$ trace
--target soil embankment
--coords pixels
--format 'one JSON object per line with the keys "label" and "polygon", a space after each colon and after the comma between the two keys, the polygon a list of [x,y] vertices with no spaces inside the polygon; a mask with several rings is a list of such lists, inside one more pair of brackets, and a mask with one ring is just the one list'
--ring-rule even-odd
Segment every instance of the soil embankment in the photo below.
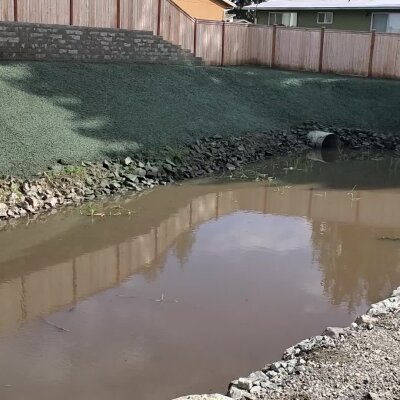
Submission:
{"label": "soil embankment", "polygon": [[60,158],[74,164],[87,159],[93,161],[111,157],[118,157],[134,151],[139,147],[157,151],[165,145],[175,147],[194,139],[216,135],[235,136],[278,129],[286,130],[303,122],[313,120],[330,126],[366,129],[381,133],[397,133],[399,124],[400,82],[271,70],[253,67],[219,68],[152,65],[134,65],[24,62],[20,63],[0,63],[0,175],[29,175],[42,171]]}

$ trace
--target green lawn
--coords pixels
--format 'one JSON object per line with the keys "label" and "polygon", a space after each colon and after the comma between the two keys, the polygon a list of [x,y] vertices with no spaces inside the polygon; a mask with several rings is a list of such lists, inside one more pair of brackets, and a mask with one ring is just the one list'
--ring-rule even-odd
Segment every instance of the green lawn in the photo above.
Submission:
{"label": "green lawn", "polygon": [[10,173],[21,175],[40,171],[61,158],[71,161],[100,159],[111,155],[126,154],[140,146],[156,148],[166,144],[174,146],[197,137],[216,134],[231,135],[273,129],[285,129],[311,119],[334,126],[365,128],[381,132],[399,132],[400,81],[372,80],[336,76],[277,71],[253,67],[218,68],[151,65],[131,65],[23,62],[25,63],[0,63],[0,174]]}

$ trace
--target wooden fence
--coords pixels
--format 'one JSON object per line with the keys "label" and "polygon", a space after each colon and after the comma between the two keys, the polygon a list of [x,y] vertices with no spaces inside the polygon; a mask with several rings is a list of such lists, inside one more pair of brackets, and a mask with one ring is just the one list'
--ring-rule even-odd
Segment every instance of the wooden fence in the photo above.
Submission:
{"label": "wooden fence", "polygon": [[357,32],[322,29],[292,28],[199,20],[195,20],[178,7],[172,0],[0,0],[0,21],[11,21],[114,28],[150,31],[202,58],[207,65],[232,65],[257,64],[277,68],[376,77],[400,78],[400,35],[370,32]]}

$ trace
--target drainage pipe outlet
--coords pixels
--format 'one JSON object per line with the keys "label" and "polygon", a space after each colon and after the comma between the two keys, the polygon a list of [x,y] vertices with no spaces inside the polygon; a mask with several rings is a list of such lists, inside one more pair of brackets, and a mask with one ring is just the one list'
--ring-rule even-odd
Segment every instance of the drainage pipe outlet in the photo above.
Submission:
{"label": "drainage pipe outlet", "polygon": [[310,131],[308,134],[308,138],[314,148],[323,149],[336,149],[338,146],[337,141],[337,137],[334,133],[321,131]]}

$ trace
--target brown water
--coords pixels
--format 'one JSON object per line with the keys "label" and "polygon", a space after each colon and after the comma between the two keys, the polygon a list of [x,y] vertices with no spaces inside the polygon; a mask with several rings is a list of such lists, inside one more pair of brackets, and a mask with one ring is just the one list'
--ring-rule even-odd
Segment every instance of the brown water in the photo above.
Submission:
{"label": "brown water", "polygon": [[[378,239],[384,237],[400,237],[400,190],[388,182],[383,189],[348,190],[348,183],[342,188],[328,189],[329,183],[313,178],[314,184],[271,186],[264,182],[193,183],[158,189],[126,202],[125,207],[135,211],[132,216],[91,219],[76,213],[66,216],[54,216],[45,223],[33,223],[0,235],[0,399],[119,400],[166,400],[188,393],[226,391],[228,382],[279,358],[285,348],[311,335],[319,334],[325,326],[347,325],[370,304],[388,295],[392,289],[400,284],[400,241]],[[295,169],[292,177],[304,174]]]}

